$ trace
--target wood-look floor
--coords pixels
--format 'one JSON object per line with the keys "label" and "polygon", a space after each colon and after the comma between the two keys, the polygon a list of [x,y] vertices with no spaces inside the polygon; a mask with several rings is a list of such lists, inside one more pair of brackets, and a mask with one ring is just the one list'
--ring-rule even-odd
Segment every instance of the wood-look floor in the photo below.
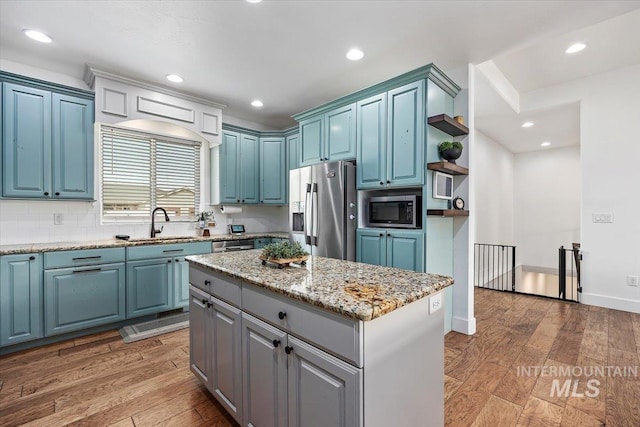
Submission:
{"label": "wood-look floor", "polygon": [[[597,397],[551,396],[550,390],[554,376],[518,376],[517,366],[638,366],[640,350],[640,315],[488,290],[476,290],[477,334],[472,337],[450,332],[445,339],[445,417],[447,426],[600,426],[640,426],[640,378],[600,377],[600,393]],[[130,344],[124,344],[115,330],[0,357],[0,426],[26,425],[51,426],[237,426],[188,369],[188,329]],[[584,392],[587,378],[579,378],[577,393]]]}

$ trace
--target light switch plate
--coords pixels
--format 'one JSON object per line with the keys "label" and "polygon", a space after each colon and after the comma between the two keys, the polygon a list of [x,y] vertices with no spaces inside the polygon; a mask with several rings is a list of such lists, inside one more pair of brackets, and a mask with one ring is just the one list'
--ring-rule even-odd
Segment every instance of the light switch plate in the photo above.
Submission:
{"label": "light switch plate", "polygon": [[54,225],[63,225],[64,223],[64,214],[60,213],[55,213],[53,214],[54,218]]}
{"label": "light switch plate", "polygon": [[442,308],[442,292],[440,292],[435,295],[429,297],[429,314],[432,314]]}
{"label": "light switch plate", "polygon": [[611,213],[593,213],[592,216],[592,222],[595,223],[613,223],[613,214]]}
{"label": "light switch plate", "polygon": [[639,276],[629,275],[627,277],[627,284],[628,286],[637,287],[639,286]]}

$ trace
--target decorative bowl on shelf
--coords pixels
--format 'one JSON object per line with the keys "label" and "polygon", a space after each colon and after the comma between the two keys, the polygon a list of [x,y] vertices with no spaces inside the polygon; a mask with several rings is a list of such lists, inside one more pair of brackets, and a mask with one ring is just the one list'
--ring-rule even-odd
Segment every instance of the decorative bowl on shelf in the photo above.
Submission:
{"label": "decorative bowl on shelf", "polygon": [[444,141],[438,146],[440,156],[445,160],[451,163],[455,164],[455,160],[461,156],[463,147],[461,143],[457,141]]}

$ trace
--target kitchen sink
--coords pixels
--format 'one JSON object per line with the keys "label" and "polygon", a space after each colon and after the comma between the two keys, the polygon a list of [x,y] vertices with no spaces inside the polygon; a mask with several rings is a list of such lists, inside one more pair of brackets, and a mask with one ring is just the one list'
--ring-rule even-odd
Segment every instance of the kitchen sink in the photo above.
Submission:
{"label": "kitchen sink", "polygon": [[163,236],[161,237],[154,237],[136,238],[132,238],[127,241],[132,242],[149,242],[155,241],[178,240],[191,240],[195,238],[197,238],[197,236]]}

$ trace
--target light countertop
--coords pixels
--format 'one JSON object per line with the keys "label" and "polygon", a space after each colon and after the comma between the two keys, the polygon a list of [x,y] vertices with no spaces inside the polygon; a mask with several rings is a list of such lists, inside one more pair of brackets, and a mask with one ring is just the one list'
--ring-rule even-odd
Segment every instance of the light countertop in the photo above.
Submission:
{"label": "light countertop", "polygon": [[173,238],[170,236],[161,236],[158,238],[147,238],[126,240],[112,239],[90,241],[72,242],[60,242],[38,243],[7,245],[0,245],[0,255],[35,253],[54,251],[76,250],[119,247],[141,246],[145,245],[168,244],[198,242],[207,242],[262,238],[270,237],[279,238],[289,238],[289,234],[285,232],[266,232],[264,233],[247,233],[239,235],[231,235],[227,234],[204,237],[196,236],[176,236]]}
{"label": "light countertop", "polygon": [[452,277],[423,273],[328,258],[311,256],[304,266],[295,266],[279,269],[270,264],[263,265],[259,257],[261,250],[250,250],[241,252],[195,255],[185,258],[193,265],[232,276],[277,293],[356,319],[368,321],[389,313],[412,302],[436,293],[453,284]]}

